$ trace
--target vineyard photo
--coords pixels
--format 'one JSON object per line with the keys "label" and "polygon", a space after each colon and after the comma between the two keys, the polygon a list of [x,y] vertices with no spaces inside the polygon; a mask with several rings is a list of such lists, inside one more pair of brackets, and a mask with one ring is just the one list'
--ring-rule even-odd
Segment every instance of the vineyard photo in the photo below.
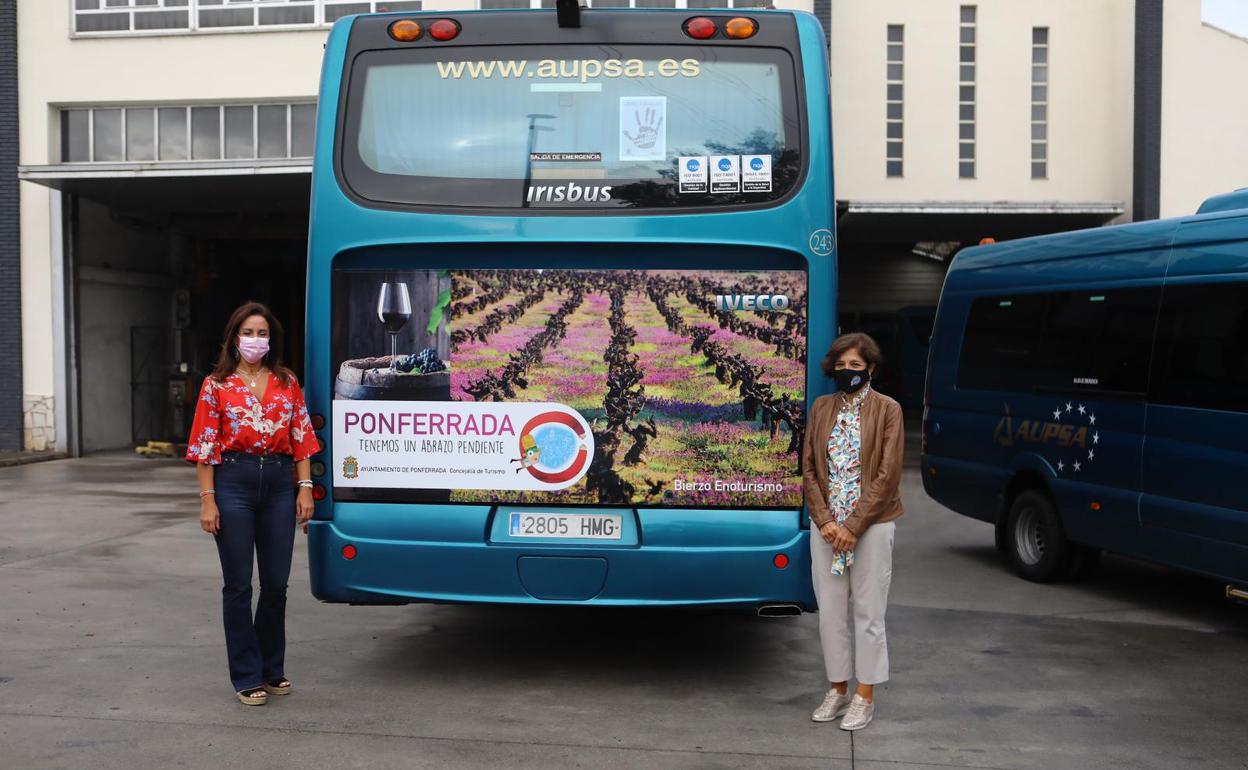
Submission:
{"label": "vineyard photo", "polygon": [[[450,387],[452,400],[545,401],[562,403],[580,412],[593,427],[595,454],[586,478],[570,489],[553,492],[452,492],[451,500],[470,501],[761,507],[801,505],[799,454],[804,421],[805,334],[805,273],[794,271],[743,272],[661,271],[472,270],[451,272],[450,339]],[[787,295],[792,305],[784,311],[720,311],[715,296],[765,292]],[[715,489],[717,482],[773,486],[768,491]]]}

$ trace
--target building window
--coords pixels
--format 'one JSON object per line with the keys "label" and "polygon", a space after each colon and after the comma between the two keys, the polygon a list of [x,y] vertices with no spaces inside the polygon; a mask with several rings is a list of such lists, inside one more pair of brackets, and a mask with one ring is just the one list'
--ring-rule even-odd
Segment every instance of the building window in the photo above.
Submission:
{"label": "building window", "polygon": [[225,30],[266,29],[284,27],[311,27],[330,24],[348,14],[388,11],[409,11],[422,9],[422,0],[74,0],[74,33],[82,35],[129,33],[168,33]]}
{"label": "building window", "polygon": [[310,158],[312,154],[316,105],[311,103],[226,104],[225,105],[101,107],[65,109],[61,111],[61,160],[68,163],[165,162]]}
{"label": "building window", "polygon": [[191,29],[189,0],[74,0],[74,31],[80,33],[119,32],[165,30],[187,30]]}
{"label": "building window", "polygon": [[903,177],[904,142],[904,25],[888,25],[886,40],[887,50],[886,73],[886,177]]}
{"label": "building window", "polygon": [[1049,100],[1048,96],[1049,82],[1049,29],[1045,27],[1033,27],[1032,60],[1031,118],[1031,179],[1046,179],[1048,175],[1048,112]]}
{"label": "building window", "polygon": [[975,178],[976,170],[976,6],[965,5],[960,7],[959,42],[959,143],[958,164],[959,178]]}
{"label": "building window", "polygon": [[[754,8],[760,8],[766,6],[767,0],[586,0],[588,7],[595,8]],[[492,10],[519,8],[540,8],[551,9],[555,7],[555,0],[478,0],[479,9]]]}

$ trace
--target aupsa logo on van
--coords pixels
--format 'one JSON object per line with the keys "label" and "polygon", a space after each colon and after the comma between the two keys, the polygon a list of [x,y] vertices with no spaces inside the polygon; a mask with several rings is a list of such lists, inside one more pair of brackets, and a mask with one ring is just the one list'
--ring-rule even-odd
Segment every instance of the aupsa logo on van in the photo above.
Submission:
{"label": "aupsa logo on van", "polygon": [[581,203],[585,204],[604,203],[611,201],[612,185],[582,185],[575,182],[567,182],[550,185],[530,185],[527,191],[527,203]]}
{"label": "aupsa logo on van", "polygon": [[1031,444],[1048,459],[1059,474],[1070,472],[1078,474],[1089,468],[1096,459],[1101,437],[1095,413],[1082,403],[1067,401],[1064,405],[1060,404],[1051,413],[1052,419],[1025,419],[1016,425],[1011,414],[1009,404],[1004,404],[1004,415],[994,431],[994,442],[1004,448],[1012,448],[1020,444]]}

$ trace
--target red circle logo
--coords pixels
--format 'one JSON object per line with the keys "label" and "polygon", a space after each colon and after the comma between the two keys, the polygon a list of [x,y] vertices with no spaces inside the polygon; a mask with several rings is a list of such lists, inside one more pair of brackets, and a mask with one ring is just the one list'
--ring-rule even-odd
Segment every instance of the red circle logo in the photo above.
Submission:
{"label": "red circle logo", "polygon": [[[569,414],[557,411],[548,411],[531,418],[520,431],[519,446],[521,457],[526,455],[525,437],[531,438],[534,430],[546,424],[560,425],[571,430],[581,442],[585,440],[587,432],[581,421]],[[574,458],[566,467],[557,471],[544,471],[532,464],[526,465],[526,469],[535,478],[545,483],[560,484],[577,477],[585,468],[589,460],[588,450],[583,443],[578,449]]]}

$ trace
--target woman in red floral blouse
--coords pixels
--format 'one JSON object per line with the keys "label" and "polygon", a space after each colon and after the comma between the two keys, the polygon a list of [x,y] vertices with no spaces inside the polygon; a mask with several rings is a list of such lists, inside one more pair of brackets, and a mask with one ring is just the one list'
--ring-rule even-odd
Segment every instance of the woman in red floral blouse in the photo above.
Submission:
{"label": "woman in red floral blouse", "polygon": [[[282,330],[280,324],[265,305],[249,301],[230,316],[216,369],[202,382],[186,458],[197,465],[201,501],[201,529],[214,535],[223,572],[223,615],[231,681],[241,703],[263,706],[269,694],[286,695],[293,687],[284,674],[286,588],[291,565],[295,527],[311,518],[313,505],[310,458],[319,449],[299,384],[293,373],[281,363]],[[260,592],[253,621],[251,601],[253,552],[259,567]]]}

